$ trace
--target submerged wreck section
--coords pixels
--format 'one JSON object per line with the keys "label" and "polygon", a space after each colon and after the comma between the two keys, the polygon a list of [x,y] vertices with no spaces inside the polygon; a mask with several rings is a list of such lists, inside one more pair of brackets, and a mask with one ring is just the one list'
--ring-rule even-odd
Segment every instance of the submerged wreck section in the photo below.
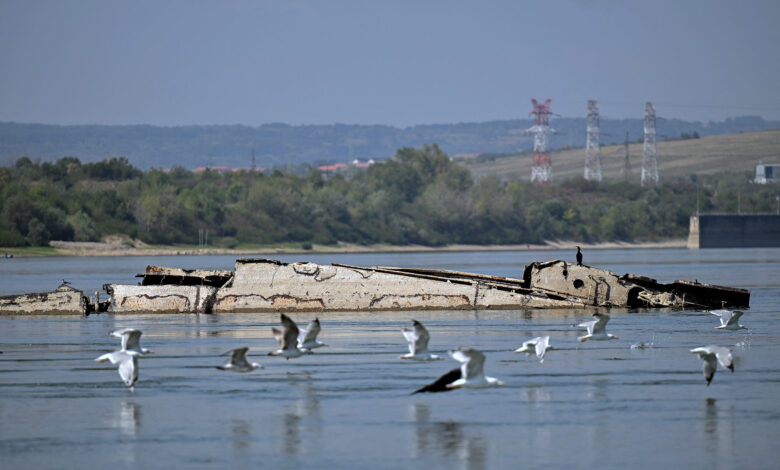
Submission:
{"label": "submerged wreck section", "polygon": [[519,308],[572,307],[581,304],[551,293],[539,292],[524,288],[520,279],[496,278],[493,283],[485,276],[463,274],[458,276],[451,272],[438,271],[418,272],[397,268],[375,267],[369,268],[337,264],[323,265],[312,263],[286,263],[263,259],[239,259],[236,264],[235,275],[231,283],[217,292],[214,307],[214,313],[225,312],[294,310],[413,310],[436,309],[496,309]]}
{"label": "submerged wreck section", "polygon": [[531,288],[579,299],[587,305],[609,307],[648,308],[661,307],[706,309],[728,307],[749,307],[750,290],[676,280],[670,284],[663,284],[651,278],[630,274],[618,276],[607,270],[556,260],[542,263],[533,263],[525,267],[523,278],[525,283]]}
{"label": "submerged wreck section", "polygon": [[148,265],[137,285],[107,284],[103,286],[110,300],[101,302],[97,291],[93,299],[83,296],[82,292],[63,284],[54,292],[0,297],[0,313],[13,314],[42,313],[64,313],[85,314],[110,310],[116,313],[199,313],[295,311],[452,310],[525,309],[597,307],[701,309],[749,307],[749,290],[682,281],[664,284],[650,278],[632,274],[617,275],[607,270],[555,260],[526,266],[521,279],[447,270],[388,267],[363,267],[340,264],[322,265],[307,262],[289,263],[266,259],[237,259],[234,271],[218,270],[190,270]]}
{"label": "submerged wreck section", "polygon": [[363,267],[340,264],[288,263],[266,259],[249,258],[236,260],[235,271],[182,270],[148,266],[139,286],[105,285],[111,298],[114,312],[193,312],[206,313],[284,311],[352,311],[409,310],[577,308],[587,306],[641,308],[703,308],[749,306],[748,290],[680,281],[664,285],[653,279],[631,274],[619,276],[607,270],[570,264],[558,260],[526,266],[521,279],[453,271],[389,267]]}
{"label": "submerged wreck section", "polygon": [[75,289],[66,284],[62,284],[54,292],[34,293],[15,295],[0,297],[0,314],[81,314],[85,313],[90,302],[85,296],[84,298],[82,291]]}

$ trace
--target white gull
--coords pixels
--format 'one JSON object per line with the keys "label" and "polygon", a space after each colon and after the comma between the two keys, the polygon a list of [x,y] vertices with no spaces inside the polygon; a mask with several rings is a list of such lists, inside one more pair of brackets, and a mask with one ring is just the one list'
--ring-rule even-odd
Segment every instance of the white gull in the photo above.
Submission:
{"label": "white gull", "polygon": [[111,336],[121,338],[121,351],[132,351],[136,353],[141,357],[147,354],[153,353],[153,351],[140,346],[140,338],[142,334],[141,330],[130,328],[123,328],[125,329],[115,330],[108,333]]}
{"label": "white gull", "polygon": [[514,351],[516,353],[522,353],[524,352],[530,354],[535,353],[542,363],[543,362],[546,351],[554,349],[549,343],[551,337],[547,336],[539,336],[541,337],[536,337],[523,342],[522,346]]}
{"label": "white gull", "polygon": [[407,359],[419,361],[423,361],[444,360],[441,356],[431,354],[428,350],[428,344],[430,339],[430,335],[426,328],[417,320],[413,320],[413,328],[402,328],[402,332],[408,343],[409,353],[400,356],[401,359]]}
{"label": "white gull", "polygon": [[273,333],[280,345],[280,349],[267,354],[271,356],[282,356],[288,359],[299,357],[305,353],[298,348],[299,330],[295,322],[286,315],[282,313],[280,316],[281,325],[282,329],[272,328]]}
{"label": "white gull", "polygon": [[578,327],[587,329],[587,334],[583,336],[578,337],[579,342],[583,342],[589,340],[607,340],[618,339],[618,337],[608,333],[606,333],[606,325],[610,319],[610,315],[599,313],[594,313],[593,316],[594,320],[577,324]]}
{"label": "white gull", "polygon": [[485,356],[481,351],[471,348],[460,348],[449,352],[452,358],[460,362],[461,366],[446,373],[434,382],[415,391],[413,394],[427,392],[431,393],[448,391],[460,388],[487,388],[491,387],[504,386],[505,383],[495,378],[484,375],[484,368]]}
{"label": "white gull", "polygon": [[134,351],[122,350],[104,354],[95,359],[96,362],[101,362],[109,361],[113,364],[118,366],[118,372],[120,377],[127,387],[128,387],[132,390],[134,385],[138,378],[138,360],[139,354]]}
{"label": "white gull", "polygon": [[704,376],[708,387],[712,380],[716,371],[718,362],[723,367],[729,369],[733,374],[734,368],[733,358],[731,352],[728,348],[719,346],[707,346],[705,347],[700,347],[690,350],[690,352],[696,354],[704,361],[703,368]]}
{"label": "white gull", "polygon": [[725,309],[720,309],[716,310],[713,310],[708,313],[718,316],[720,319],[720,326],[715,327],[719,329],[733,330],[748,329],[744,326],[739,324],[739,320],[744,312],[737,310],[734,311]]}
{"label": "white gull", "polygon": [[257,363],[248,361],[246,356],[249,349],[248,347],[239,347],[227,352],[231,354],[231,357],[224,365],[216,367],[217,369],[241,373],[250,372],[258,368],[262,369],[264,367]]}
{"label": "white gull", "polygon": [[321,330],[321,326],[318,318],[315,318],[308,326],[305,330],[301,330],[299,331],[297,347],[305,352],[310,353],[312,349],[318,348],[329,345],[321,342],[316,339]]}

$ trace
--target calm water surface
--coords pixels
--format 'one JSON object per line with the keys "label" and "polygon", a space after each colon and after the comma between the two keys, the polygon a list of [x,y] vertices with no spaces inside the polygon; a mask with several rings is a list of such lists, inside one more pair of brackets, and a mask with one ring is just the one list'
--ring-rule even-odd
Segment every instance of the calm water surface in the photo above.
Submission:
{"label": "calm water surface", "polygon": [[[751,308],[742,319],[750,331],[716,331],[717,318],[701,312],[611,310],[610,331],[621,338],[615,341],[578,343],[572,324],[589,316],[586,310],[455,312],[348,313],[321,314],[322,340],[331,345],[303,358],[288,361],[263,355],[277,346],[269,328],[279,320],[275,314],[53,317],[0,317],[0,468],[118,467],[125,468],[264,466],[320,468],[507,468],[547,466],[551,468],[776,468],[780,450],[780,249],[755,250],[607,250],[586,252],[585,264],[651,276],[664,282],[681,279],[750,288]],[[53,258],[3,260],[0,264],[0,295],[54,289],[64,277],[76,287],[91,293],[106,282],[134,283],[147,264],[232,269],[235,257]],[[457,346],[473,346],[487,353],[486,372],[508,383],[505,388],[409,396],[410,392],[457,365],[451,360],[417,364],[397,359],[407,349],[400,331],[413,317],[425,323],[432,335],[431,349],[440,353]],[[321,263],[436,267],[519,277],[526,262],[574,256],[568,252],[551,252],[313,255],[304,258]],[[125,389],[113,367],[95,363],[92,359],[119,346],[106,332],[123,326],[143,329],[143,344],[156,352],[140,362],[140,378],[133,392]],[[700,360],[687,350],[712,343],[733,348],[737,372],[718,371],[710,387],[705,387]],[[266,367],[251,374],[232,374],[215,370],[226,350],[241,346],[251,346],[250,358]],[[512,352],[525,339],[547,333],[558,350],[549,352],[544,363]],[[642,340],[654,347],[635,351],[629,346]],[[292,315],[301,324],[307,324],[315,314]],[[284,261],[302,260],[302,256],[273,256]]]}

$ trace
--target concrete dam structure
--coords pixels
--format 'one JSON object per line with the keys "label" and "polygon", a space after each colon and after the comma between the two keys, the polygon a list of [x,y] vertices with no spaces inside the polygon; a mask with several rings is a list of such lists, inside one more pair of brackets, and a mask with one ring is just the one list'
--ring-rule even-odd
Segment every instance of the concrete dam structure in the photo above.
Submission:
{"label": "concrete dam structure", "polygon": [[780,247],[780,215],[772,214],[759,214],[743,215],[739,214],[723,215],[706,215],[691,216],[689,235],[687,245],[689,249],[712,248],[746,248],[769,247]]}

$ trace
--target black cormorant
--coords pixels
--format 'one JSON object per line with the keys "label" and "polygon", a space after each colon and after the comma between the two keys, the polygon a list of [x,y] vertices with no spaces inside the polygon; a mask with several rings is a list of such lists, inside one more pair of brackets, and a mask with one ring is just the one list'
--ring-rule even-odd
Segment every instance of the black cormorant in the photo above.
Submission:
{"label": "black cormorant", "polygon": [[582,265],[582,258],[583,258],[582,254],[580,250],[580,246],[577,246],[577,250],[576,257],[577,265],[580,266]]}

